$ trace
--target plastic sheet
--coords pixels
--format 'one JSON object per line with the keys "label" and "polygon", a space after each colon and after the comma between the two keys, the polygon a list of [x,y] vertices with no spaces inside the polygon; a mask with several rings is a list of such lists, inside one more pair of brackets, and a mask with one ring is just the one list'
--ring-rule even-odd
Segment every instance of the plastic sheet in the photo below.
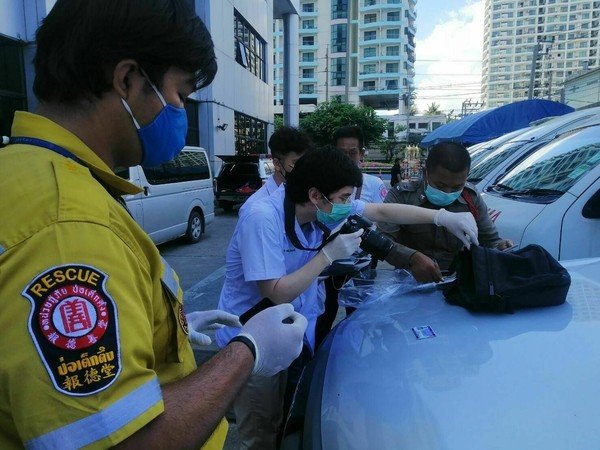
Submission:
{"label": "plastic sheet", "polygon": [[342,288],[339,293],[338,302],[341,306],[357,308],[377,301],[385,301],[387,298],[394,297],[416,290],[431,289],[435,288],[435,283],[419,284],[408,271],[399,269],[393,270],[379,270],[366,270],[361,272],[356,276],[350,279]]}

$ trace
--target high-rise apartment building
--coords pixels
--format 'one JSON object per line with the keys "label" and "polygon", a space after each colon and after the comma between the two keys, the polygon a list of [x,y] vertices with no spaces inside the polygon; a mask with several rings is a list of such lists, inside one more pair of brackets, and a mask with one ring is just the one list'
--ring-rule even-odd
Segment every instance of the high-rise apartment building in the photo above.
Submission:
{"label": "high-rise apartment building", "polygon": [[[576,72],[600,66],[599,36],[600,32],[600,1],[580,0],[485,0],[485,11],[482,86],[482,98],[488,108],[528,98],[531,92],[533,98],[550,98],[558,101],[564,80]],[[535,58],[535,66],[532,72],[532,62]],[[533,74],[533,83],[529,82]]]}
{"label": "high-rise apartment building", "polygon": [[[401,113],[403,109],[402,96],[412,90],[415,62],[416,0],[300,0],[299,53],[299,100],[301,111],[310,110],[319,103],[330,100],[333,96],[340,96],[353,104],[364,104],[379,109],[397,109],[400,101]],[[275,113],[281,112],[283,95],[282,81],[283,77],[283,27],[280,20],[274,22],[274,93]]]}

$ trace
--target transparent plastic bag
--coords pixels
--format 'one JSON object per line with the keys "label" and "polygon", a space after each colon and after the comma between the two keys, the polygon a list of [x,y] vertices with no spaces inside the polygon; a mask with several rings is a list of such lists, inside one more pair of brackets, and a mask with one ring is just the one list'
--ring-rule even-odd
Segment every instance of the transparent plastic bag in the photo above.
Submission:
{"label": "transparent plastic bag", "polygon": [[338,302],[341,306],[354,308],[393,296],[397,296],[423,287],[414,278],[408,271],[399,269],[393,270],[378,269],[380,270],[371,269],[362,271],[346,282],[339,292]]}

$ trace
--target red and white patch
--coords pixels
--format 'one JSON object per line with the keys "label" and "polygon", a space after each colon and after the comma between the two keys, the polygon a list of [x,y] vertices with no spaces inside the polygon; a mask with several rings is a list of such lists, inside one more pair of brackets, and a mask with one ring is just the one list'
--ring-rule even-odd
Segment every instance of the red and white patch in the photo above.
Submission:
{"label": "red and white patch", "polygon": [[380,197],[383,201],[387,195],[388,191],[386,187],[382,184],[380,187],[380,193],[379,191]]}
{"label": "red and white patch", "polygon": [[30,302],[32,309],[28,325],[31,336],[47,371],[56,389],[64,394],[78,396],[91,395],[104,389],[114,382],[121,370],[119,333],[116,306],[106,289],[107,275],[91,266],[73,264],[54,267],[39,274],[25,287],[22,293]]}
{"label": "red and white patch", "polygon": [[101,339],[106,331],[109,321],[109,317],[106,303],[98,294],[96,290],[77,285],[67,285],[51,292],[42,303],[38,317],[39,325],[43,334],[49,342],[58,347],[71,350],[87,348]]}

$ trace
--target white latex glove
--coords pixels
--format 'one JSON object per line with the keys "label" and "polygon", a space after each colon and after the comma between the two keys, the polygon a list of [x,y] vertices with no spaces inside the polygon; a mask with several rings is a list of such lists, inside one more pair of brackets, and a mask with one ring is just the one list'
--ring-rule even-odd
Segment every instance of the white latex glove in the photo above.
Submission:
{"label": "white latex glove", "polygon": [[449,212],[444,209],[440,209],[434,217],[434,224],[438,226],[442,226],[462,241],[466,248],[469,249],[471,244],[479,245],[478,238],[478,230],[476,222],[473,216],[470,212],[458,213]]}
{"label": "white latex glove", "polygon": [[241,327],[238,316],[226,312],[221,310],[210,310],[208,311],[198,311],[192,312],[186,315],[189,329],[189,339],[193,347],[210,345],[212,341],[208,335],[201,333],[201,331],[214,330],[227,326],[236,327]]}
{"label": "white latex glove", "polygon": [[[256,357],[252,374],[262,376],[272,376],[287,368],[301,353],[303,342],[303,338],[307,325],[307,319],[295,311],[291,304],[287,303],[265,309],[254,316],[244,325],[239,335],[247,338],[253,343]],[[287,323],[283,324],[285,318]]]}
{"label": "white latex glove", "polygon": [[361,229],[353,233],[337,235],[334,240],[325,245],[322,250],[323,253],[329,261],[331,263],[336,260],[349,258],[359,247],[361,241],[360,237],[365,230]]}

